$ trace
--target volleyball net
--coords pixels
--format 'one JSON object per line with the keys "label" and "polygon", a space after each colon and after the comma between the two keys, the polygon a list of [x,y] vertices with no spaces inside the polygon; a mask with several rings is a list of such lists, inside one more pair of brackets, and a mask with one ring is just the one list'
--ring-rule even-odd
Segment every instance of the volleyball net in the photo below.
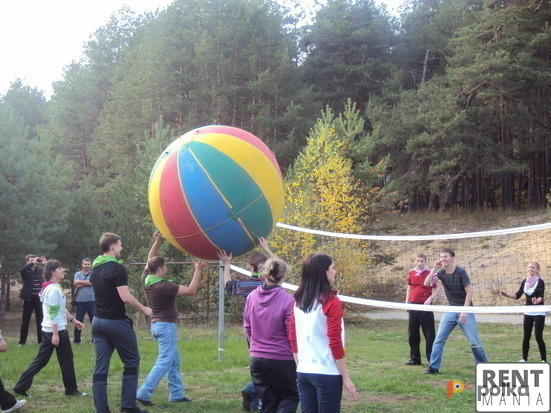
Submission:
{"label": "volleyball net", "polygon": [[[501,290],[515,294],[525,276],[528,263],[536,261],[541,267],[540,275],[545,281],[551,267],[551,223],[488,231],[448,234],[412,236],[343,234],[304,228],[278,223],[274,238],[286,241],[274,246],[274,252],[291,264],[292,271],[284,287],[290,290],[296,290],[300,273],[300,263],[306,254],[301,245],[305,244],[312,251],[326,252],[333,257],[339,277],[335,287],[340,291],[339,298],[346,303],[385,309],[498,314],[519,313],[534,311],[534,306],[524,306],[524,298],[514,301],[499,294]],[[448,306],[444,291],[440,291],[437,301],[430,306],[421,306],[417,304],[405,304],[408,272],[415,266],[415,258],[420,253],[427,255],[427,266],[431,267],[438,258],[442,248],[451,248],[455,253],[455,265],[465,268],[470,278],[475,306],[469,307]],[[246,275],[251,273],[237,266],[232,266],[233,271]],[[551,311],[551,305],[537,306],[537,311]]]}

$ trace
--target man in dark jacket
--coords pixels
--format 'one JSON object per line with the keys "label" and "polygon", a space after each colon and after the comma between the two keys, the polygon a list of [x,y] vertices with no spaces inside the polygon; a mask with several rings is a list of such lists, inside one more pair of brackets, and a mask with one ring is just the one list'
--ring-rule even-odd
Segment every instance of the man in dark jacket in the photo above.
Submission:
{"label": "man in dark jacket", "polygon": [[42,327],[41,325],[43,318],[42,304],[39,297],[40,292],[44,281],[42,277],[42,268],[38,268],[38,265],[43,265],[47,261],[45,257],[38,257],[33,254],[30,254],[25,257],[26,263],[20,270],[22,278],[23,284],[19,297],[23,300],[23,312],[22,323],[20,333],[19,345],[24,345],[26,344],[30,322],[33,310],[35,314],[37,336],[37,340],[40,345],[42,339]]}

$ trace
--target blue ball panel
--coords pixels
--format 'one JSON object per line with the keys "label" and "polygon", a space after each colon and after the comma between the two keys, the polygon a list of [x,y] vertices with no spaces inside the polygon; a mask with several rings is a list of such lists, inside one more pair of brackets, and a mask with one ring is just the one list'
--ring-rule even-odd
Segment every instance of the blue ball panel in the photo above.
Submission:
{"label": "blue ball panel", "polygon": [[232,216],[232,212],[229,206],[207,175],[187,148],[183,148],[179,151],[178,160],[178,168],[180,172],[180,177],[185,176],[185,181],[182,182],[183,190],[194,218],[210,240],[221,249],[240,255],[250,250],[254,242],[244,229],[240,222]]}

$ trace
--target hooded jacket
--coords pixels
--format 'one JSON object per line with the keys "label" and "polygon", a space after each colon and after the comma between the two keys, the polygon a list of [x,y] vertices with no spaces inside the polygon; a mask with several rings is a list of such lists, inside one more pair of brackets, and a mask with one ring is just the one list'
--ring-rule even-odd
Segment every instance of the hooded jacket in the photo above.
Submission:
{"label": "hooded jacket", "polygon": [[57,324],[58,331],[66,329],[67,322],[66,309],[66,298],[63,294],[60,284],[56,283],[46,282],[43,288],[39,295],[43,306],[43,312],[42,331],[49,333],[53,332],[52,324]]}
{"label": "hooded jacket", "polygon": [[249,294],[247,298],[244,313],[243,322],[246,333],[250,343],[250,356],[278,360],[293,360],[293,356],[289,339],[289,323],[292,312],[293,297],[280,286],[273,286],[265,285],[259,287]]}

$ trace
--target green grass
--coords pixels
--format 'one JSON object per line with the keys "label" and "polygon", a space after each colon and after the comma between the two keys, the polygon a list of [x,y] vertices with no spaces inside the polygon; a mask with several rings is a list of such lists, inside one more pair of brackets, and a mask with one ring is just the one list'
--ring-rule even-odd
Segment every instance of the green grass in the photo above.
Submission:
{"label": "green grass", "polygon": [[[407,341],[407,322],[399,319],[348,324],[346,328],[346,349],[349,371],[361,397],[358,402],[351,401],[345,390],[342,412],[474,412],[474,361],[466,339],[459,328],[453,332],[445,347],[441,374],[430,376],[421,373],[427,366],[405,366],[409,352]],[[180,349],[186,394],[193,402],[185,405],[185,412],[241,412],[240,391],[248,381],[248,353],[241,326],[228,326],[226,330],[224,361],[218,362],[216,325],[180,326]],[[37,375],[29,392],[32,397],[22,412],[38,411],[48,413],[72,412],[77,413],[94,411],[91,393],[91,382],[94,363],[94,351],[88,331],[83,332],[83,344],[74,347],[76,372],[80,390],[89,393],[88,397],[76,399],[64,396],[59,367],[55,355],[46,367]],[[478,330],[490,361],[517,361],[520,357],[521,327],[517,325],[479,323]],[[37,343],[17,348],[15,335],[4,331],[4,335],[8,337],[8,352],[0,355],[0,375],[7,389],[11,389],[21,374],[36,354]],[[140,385],[155,361],[158,347],[147,330],[137,331],[141,356]],[[122,364],[115,353],[111,363],[109,386],[109,398],[112,412],[118,412]],[[152,401],[156,404],[150,412],[171,412],[182,411],[182,406],[167,402],[168,391],[164,379],[153,395]],[[471,388],[446,400],[446,383],[454,379],[473,384]],[[532,343],[532,354],[537,354],[537,345]]]}

